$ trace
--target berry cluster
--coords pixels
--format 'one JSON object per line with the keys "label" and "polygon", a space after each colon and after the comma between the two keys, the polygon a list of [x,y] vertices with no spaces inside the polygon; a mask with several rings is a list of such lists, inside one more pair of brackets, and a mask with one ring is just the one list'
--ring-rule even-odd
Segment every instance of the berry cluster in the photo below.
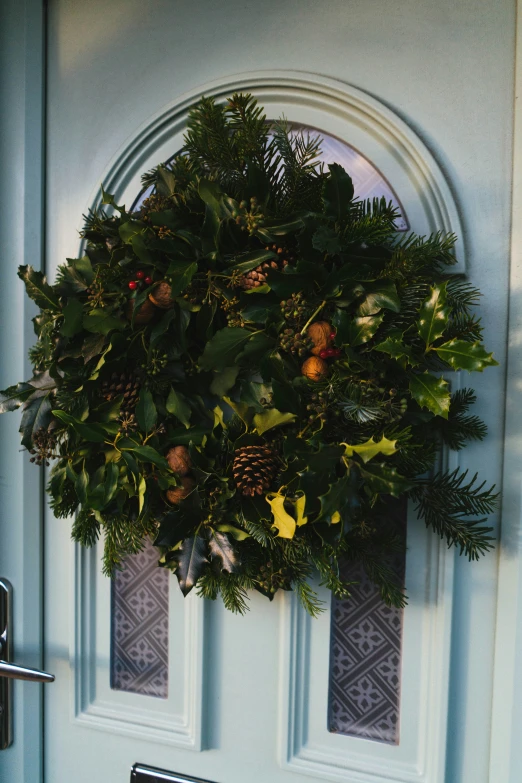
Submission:
{"label": "berry cluster", "polygon": [[142,285],[150,286],[153,282],[153,278],[142,270],[138,270],[136,273],[136,279],[128,282],[128,288],[132,291],[138,290],[144,286]]}
{"label": "berry cluster", "polygon": [[306,355],[310,350],[312,346],[312,343],[309,337],[298,332],[291,328],[288,328],[283,330],[280,336],[280,345],[282,349],[300,358]]}
{"label": "berry cluster", "polygon": [[[334,347],[330,347],[322,350],[318,354],[321,359],[333,358],[337,358],[341,356],[343,352],[339,349]],[[329,336],[330,340],[335,340],[336,336],[336,332],[332,332]]]}
{"label": "berry cluster", "polygon": [[282,314],[286,321],[293,321],[297,323],[301,322],[305,318],[307,307],[302,293],[295,293],[287,300],[282,300],[280,303]]}

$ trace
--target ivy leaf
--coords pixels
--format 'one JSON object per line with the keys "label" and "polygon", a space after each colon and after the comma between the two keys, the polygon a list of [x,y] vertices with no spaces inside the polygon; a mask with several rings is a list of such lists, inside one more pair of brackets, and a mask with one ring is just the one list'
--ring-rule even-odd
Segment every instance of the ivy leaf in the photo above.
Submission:
{"label": "ivy leaf", "polygon": [[126,328],[126,323],[120,319],[114,316],[104,308],[99,308],[93,310],[88,314],[83,317],[83,326],[86,331],[106,335],[113,330],[122,330]]}
{"label": "ivy leaf", "polygon": [[328,164],[330,175],[324,182],[322,195],[325,214],[333,218],[338,222],[342,220],[346,215],[354,195],[354,188],[352,180],[343,167],[336,163]]}
{"label": "ivy leaf", "polygon": [[156,343],[159,338],[165,333],[167,332],[173,319],[177,316],[177,310],[174,306],[168,310],[164,314],[161,319],[153,328],[151,332],[150,340],[152,344]]}
{"label": "ivy leaf", "polygon": [[101,353],[106,343],[106,339],[104,335],[96,334],[92,334],[84,340],[82,347],[82,352],[84,363],[85,365],[93,358]]}
{"label": "ivy leaf", "polygon": [[27,383],[19,383],[4,390],[0,391],[0,413],[16,410],[21,405],[25,402],[35,393],[35,387]]}
{"label": "ivy leaf", "polygon": [[170,556],[172,562],[176,563],[175,572],[182,592],[184,596],[188,595],[202,574],[208,561],[207,556],[207,542],[202,538],[198,536],[192,536],[183,540],[180,548],[172,552]]}
{"label": "ivy leaf", "polygon": [[204,370],[222,370],[233,365],[238,355],[245,347],[248,342],[256,332],[251,332],[246,329],[238,327],[228,328],[227,327],[216,332],[212,338],[206,345],[203,353],[199,361],[200,367]]}
{"label": "ivy leaf", "polygon": [[312,238],[312,244],[313,248],[329,255],[335,255],[339,253],[341,249],[341,243],[338,233],[332,228],[328,226],[320,226],[315,232]]}
{"label": "ivy leaf", "polygon": [[400,312],[400,300],[398,296],[395,284],[391,281],[381,279],[373,283],[365,283],[364,288],[364,299],[359,305],[357,311],[357,315],[362,316],[368,316],[377,314],[383,308],[388,309],[396,313]]}
{"label": "ivy leaf", "polygon": [[52,287],[47,283],[46,278],[42,272],[34,270],[29,264],[18,268],[18,276],[24,282],[27,294],[36,304],[41,310],[60,311],[60,303]]}
{"label": "ivy leaf", "polygon": [[405,358],[410,365],[414,366],[418,363],[413,359],[411,347],[403,344],[401,340],[389,336],[388,338],[375,346],[374,346],[373,350],[385,353],[389,355],[394,359],[399,360]]}
{"label": "ivy leaf", "polygon": [[143,432],[148,433],[154,428],[157,420],[157,413],[152,394],[148,389],[142,388],[140,391],[139,400],[136,409],[136,416],[140,427]]}
{"label": "ivy leaf", "polygon": [[374,336],[382,322],[385,314],[378,314],[376,315],[357,317],[350,321],[346,334],[348,344],[353,347],[366,343]]}
{"label": "ivy leaf", "polygon": [[215,375],[210,385],[210,389],[211,393],[219,397],[223,397],[235,384],[240,368],[236,365],[230,367],[226,367]]}
{"label": "ivy leaf", "polygon": [[226,533],[214,531],[209,540],[209,548],[212,559],[217,559],[220,563],[221,571],[225,571],[229,573],[234,573],[240,570],[239,558]]}
{"label": "ivy leaf", "polygon": [[85,469],[85,465],[83,465],[82,469],[77,475],[75,482],[75,490],[79,500],[82,506],[86,505],[88,501],[88,497],[87,493],[89,481],[89,477]]}
{"label": "ivy leaf", "polygon": [[167,275],[172,289],[172,296],[179,296],[186,288],[198,270],[198,266],[196,262],[192,261],[185,261],[175,260],[177,261],[172,261],[167,271]]}
{"label": "ivy leaf", "polygon": [[186,428],[190,427],[191,410],[183,394],[175,391],[173,387],[171,387],[166,404],[166,408],[168,412],[176,417]]}
{"label": "ivy leaf", "polygon": [[130,447],[126,450],[138,456],[138,458],[142,461],[151,463],[168,470],[169,466],[165,458],[160,455],[153,447],[146,445]]}
{"label": "ivy leaf", "polygon": [[429,296],[423,303],[419,312],[419,319],[417,323],[418,331],[420,336],[424,341],[427,349],[436,339],[441,337],[447,325],[450,313],[450,309],[446,304],[447,290],[446,292],[447,283],[445,282],[431,287]]}
{"label": "ivy leaf", "polygon": [[274,408],[264,411],[263,413],[255,414],[253,418],[253,425],[259,435],[261,435],[268,430],[291,422],[297,417],[294,413],[282,412]]}
{"label": "ivy leaf", "polygon": [[360,467],[360,471],[368,486],[374,493],[381,494],[390,494],[395,497],[399,497],[412,488],[413,482],[404,477],[397,472],[396,468],[382,463],[374,463],[366,467]]}
{"label": "ivy leaf", "polygon": [[33,444],[33,436],[41,428],[47,428],[52,418],[50,396],[52,392],[45,393],[35,393],[33,397],[25,403],[19,431],[22,435],[21,441],[23,446],[28,449],[32,448]]}
{"label": "ivy leaf", "polygon": [[273,517],[273,526],[277,528],[279,537],[289,539],[294,537],[296,529],[296,521],[284,508],[285,499],[284,495],[271,493],[266,496],[266,500],[270,505]]}
{"label": "ivy leaf", "polygon": [[117,489],[119,477],[119,467],[113,462],[107,463],[104,491],[104,500],[106,506],[111,501]]}
{"label": "ivy leaf", "polygon": [[448,384],[444,379],[435,377],[427,373],[423,373],[411,376],[409,386],[412,396],[420,407],[426,408],[436,415],[438,415],[445,419],[448,418],[450,403],[450,396]]}
{"label": "ivy leaf", "polygon": [[399,450],[396,447],[397,440],[392,441],[388,439],[383,435],[380,441],[375,441],[373,437],[364,443],[353,446],[343,442],[341,445],[345,446],[345,456],[350,457],[355,453],[360,456],[365,464],[379,454],[386,456],[390,456],[394,454]]}
{"label": "ivy leaf", "polygon": [[488,366],[498,366],[498,362],[493,359],[493,354],[486,351],[484,347],[479,341],[472,343],[463,340],[453,339],[435,348],[438,356],[455,370],[463,369],[469,372],[477,371],[481,372]]}
{"label": "ivy leaf", "polygon": [[90,442],[96,442],[101,443],[105,441],[107,437],[107,432],[101,425],[94,423],[83,423],[64,411],[60,410],[52,410],[53,417],[54,416],[70,426],[84,439]]}

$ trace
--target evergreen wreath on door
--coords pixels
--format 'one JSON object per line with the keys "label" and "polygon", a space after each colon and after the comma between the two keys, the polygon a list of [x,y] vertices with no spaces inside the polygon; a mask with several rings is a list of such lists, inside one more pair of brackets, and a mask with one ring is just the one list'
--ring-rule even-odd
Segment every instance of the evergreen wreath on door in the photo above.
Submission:
{"label": "evergreen wreath on door", "polygon": [[251,94],[235,94],[223,105],[204,97],[191,112],[182,153],[142,177],[152,194],[132,213],[103,191],[104,208],[88,214],[84,224],[85,255],[60,267],[54,286],[30,266],[20,266],[19,275],[40,311],[33,321],[38,339],[30,354],[34,377],[1,392],[0,412],[22,408],[21,440],[36,465],[52,465],[48,486],[53,511],[59,518],[75,515],[72,537],[87,547],[104,538],[104,570],[108,575],[151,536],[160,551],[160,564],[174,571],[185,596],[195,586],[200,595],[215,599],[220,593],[228,609],[244,612],[248,588],[272,598],[279,589],[294,590],[312,616],[321,606],[307,579],[314,571],[338,598],[348,597],[350,587],[339,578],[339,559],[360,561],[388,605],[403,606],[406,595],[392,564],[405,542],[397,499],[411,499],[419,520],[473,561],[491,548],[491,528],[484,525],[499,496],[473,475],[437,468],[443,446],[458,450],[487,434],[483,421],[468,412],[476,397],[470,388],[451,391],[443,375],[449,370],[481,371],[497,363],[483,346],[480,319],[473,313],[481,294],[459,274],[451,274],[456,236],[437,233],[427,237],[396,232],[397,212],[390,202],[355,200],[351,177],[339,164],[319,164],[321,138],[293,130],[284,120],[270,124]]}

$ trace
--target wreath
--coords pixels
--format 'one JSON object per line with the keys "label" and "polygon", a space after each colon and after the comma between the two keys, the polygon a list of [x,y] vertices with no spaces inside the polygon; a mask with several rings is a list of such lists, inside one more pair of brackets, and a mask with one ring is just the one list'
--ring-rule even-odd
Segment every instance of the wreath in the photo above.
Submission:
{"label": "wreath", "polygon": [[74,516],[72,537],[87,547],[104,538],[104,570],[108,575],[151,536],[159,550],[159,563],[175,572],[184,595],[196,586],[198,594],[214,600],[220,593],[228,609],[244,612],[249,588],[272,598],[279,589],[295,591],[311,615],[320,611],[320,601],[307,580],[314,571],[338,598],[348,597],[350,588],[340,576],[342,560],[360,562],[388,605],[403,606],[406,592],[393,564],[404,545],[404,503],[411,500],[418,518],[472,561],[491,548],[491,528],[484,525],[499,496],[465,471],[440,469],[441,448],[461,449],[470,440],[483,440],[487,426],[468,412],[476,397],[470,388],[451,390],[443,375],[455,370],[480,371],[497,363],[483,347],[481,323],[473,311],[481,294],[461,274],[451,274],[456,236],[439,232],[427,237],[396,231],[397,211],[391,202],[356,200],[351,176],[338,164],[320,165],[320,137],[294,130],[285,120],[270,123],[252,95],[235,93],[224,105],[204,97],[191,112],[181,154],[142,177],[148,196],[130,212],[102,189],[102,207],[87,214],[83,231],[85,254],[59,267],[54,285],[28,265],[18,273],[40,311],[33,321],[38,342],[29,351],[34,377],[0,393],[0,412],[22,408],[21,440],[36,465],[51,465],[47,490],[56,517]]}

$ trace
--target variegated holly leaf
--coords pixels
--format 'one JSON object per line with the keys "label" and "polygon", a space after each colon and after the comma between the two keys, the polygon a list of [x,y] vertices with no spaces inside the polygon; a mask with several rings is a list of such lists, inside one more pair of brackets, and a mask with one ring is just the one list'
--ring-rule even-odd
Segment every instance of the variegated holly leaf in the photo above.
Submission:
{"label": "variegated holly leaf", "polygon": [[273,526],[277,528],[278,536],[282,538],[291,539],[295,536],[297,522],[288,512],[284,507],[286,499],[284,495],[277,493],[270,493],[266,496],[266,500],[269,504],[271,508],[273,519]]}
{"label": "variegated holly leaf", "polygon": [[409,364],[413,366],[417,364],[412,355],[412,351],[411,347],[406,345],[399,339],[390,337],[375,346],[372,350],[386,353],[394,359],[399,360],[404,359]]}
{"label": "variegated holly leaf", "polygon": [[417,323],[419,335],[425,343],[427,349],[435,340],[441,337],[447,325],[450,313],[450,309],[446,304],[446,291],[447,283],[445,282],[431,287],[430,294],[421,306],[419,313],[419,319]]}
{"label": "variegated holly leaf", "polygon": [[448,384],[443,378],[438,378],[427,373],[422,373],[411,377],[409,386],[413,399],[418,403],[420,407],[426,408],[436,415],[446,419],[448,418],[450,403],[450,394]]}
{"label": "variegated holly leaf", "polygon": [[350,457],[355,453],[360,456],[364,463],[369,461],[379,454],[386,456],[390,456],[394,454],[399,450],[396,447],[397,440],[389,440],[383,435],[380,441],[376,442],[372,437],[364,443],[353,446],[343,442],[341,445],[345,446],[345,456]]}
{"label": "variegated holly leaf", "polygon": [[366,343],[375,335],[385,315],[381,314],[359,317],[355,317],[350,323],[347,330],[347,341],[350,346],[353,347]]}
{"label": "variegated holly leaf", "polygon": [[457,339],[453,339],[435,348],[438,356],[455,370],[463,369],[469,372],[478,371],[482,372],[487,366],[498,366],[498,362],[493,359],[493,354],[487,352],[482,344],[478,341],[473,343]]}

